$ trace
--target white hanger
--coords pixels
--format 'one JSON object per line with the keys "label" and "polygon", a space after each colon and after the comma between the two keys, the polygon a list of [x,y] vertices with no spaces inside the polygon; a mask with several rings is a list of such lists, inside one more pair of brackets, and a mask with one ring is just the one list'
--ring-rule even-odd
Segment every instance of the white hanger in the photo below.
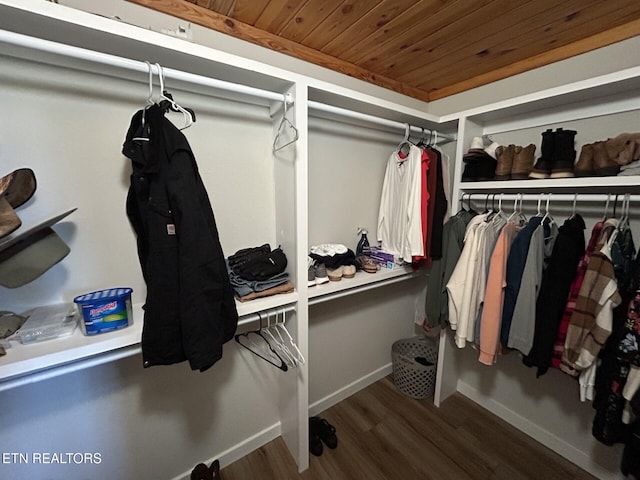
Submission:
{"label": "white hanger", "polygon": [[163,68],[158,64],[160,63],[155,63],[156,68],[158,69],[158,73],[160,82],[160,101],[165,100],[169,102],[174,109],[182,113],[185,123],[186,124],[178,129],[183,130],[189,127],[193,124],[193,118],[190,112],[185,109],[178,104],[172,99],[164,95],[165,90],[164,79],[164,73]]}
{"label": "white hanger", "polygon": [[604,214],[602,219],[603,223],[607,218],[608,210],[610,202],[611,197],[611,193],[609,193],[607,197],[606,203],[605,205]]}
{"label": "white hanger", "polygon": [[[276,136],[273,143],[273,152],[279,151],[287,146],[292,144],[296,142],[299,137],[299,133],[297,129],[293,124],[287,117],[287,108],[288,104],[287,95],[283,94],[284,99],[283,102],[283,116],[279,125]],[[277,145],[281,137],[285,132],[283,130],[285,127],[290,130],[294,132],[293,138],[282,145]]]}
{"label": "white hanger", "polygon": [[286,314],[284,307],[282,311],[282,316],[283,320],[282,323],[278,324],[284,332],[288,338],[290,344],[295,351],[295,356],[296,362],[300,365],[304,365],[306,361],[304,357],[288,331],[285,324]]}
{"label": "white hanger", "polygon": [[405,131],[403,139],[398,145],[396,148],[396,151],[403,154],[408,155],[410,151],[410,145],[409,141],[410,131],[411,126],[407,123],[404,124],[405,127]]}
{"label": "white hanger", "polygon": [[[277,339],[271,329],[275,327],[271,325],[271,314],[267,311],[267,326],[263,330],[264,334],[272,339],[274,343],[274,348],[279,351],[282,356],[284,360],[290,368],[296,368],[296,363],[295,359],[293,355],[285,344],[277,329],[273,331],[281,338]],[[277,321],[277,315],[276,317],[276,323]]]}
{"label": "white hanger", "polygon": [[[144,132],[145,122],[145,115],[147,108],[154,104],[153,99],[153,71],[151,63],[147,61],[145,61],[148,67],[148,79],[149,91],[145,106],[142,111],[142,115],[141,122],[142,131]],[[148,142],[150,138],[141,136],[132,138],[133,141],[144,141]]]}

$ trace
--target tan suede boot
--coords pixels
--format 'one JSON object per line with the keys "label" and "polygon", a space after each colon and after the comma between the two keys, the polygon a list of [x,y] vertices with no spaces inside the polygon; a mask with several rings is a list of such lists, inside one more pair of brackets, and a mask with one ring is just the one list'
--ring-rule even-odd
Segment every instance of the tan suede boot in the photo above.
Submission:
{"label": "tan suede boot", "polygon": [[535,153],[536,147],[534,144],[530,144],[525,147],[516,146],[516,155],[515,155],[511,173],[511,179],[516,180],[528,179],[533,167],[535,160]]}
{"label": "tan suede boot", "polygon": [[577,162],[575,166],[575,176],[580,177],[594,176],[594,153],[592,144],[585,144],[582,148]]}
{"label": "tan suede boot", "polygon": [[495,149],[497,164],[495,174],[496,180],[508,180],[511,178],[511,174],[515,153],[515,145],[512,144],[507,146],[500,146]]}
{"label": "tan suede boot", "polygon": [[619,165],[609,157],[605,143],[605,141],[600,141],[592,144],[593,156],[593,167],[595,176],[614,176],[618,174],[619,170]]}

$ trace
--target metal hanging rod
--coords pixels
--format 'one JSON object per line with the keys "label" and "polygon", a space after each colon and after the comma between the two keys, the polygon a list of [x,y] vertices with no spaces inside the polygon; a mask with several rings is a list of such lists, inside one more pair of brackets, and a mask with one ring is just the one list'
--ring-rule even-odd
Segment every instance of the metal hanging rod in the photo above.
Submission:
{"label": "metal hanging rod", "polygon": [[[582,202],[598,202],[615,201],[616,195],[621,202],[627,192],[621,192],[609,194],[584,193],[568,194],[558,194],[546,193],[523,193],[519,194],[515,193],[466,193],[460,196],[459,201],[463,202],[474,201],[480,201],[484,202],[486,198],[497,200],[501,198],[505,201],[515,200],[518,195],[525,201],[537,201],[542,197],[544,201],[551,194],[550,202],[571,202],[575,199]],[[630,201],[640,201],[640,195],[630,195]]]}
{"label": "metal hanging rod", "polygon": [[308,104],[309,109],[319,111],[335,114],[353,119],[360,120],[397,129],[405,130],[408,125],[410,130],[417,133],[423,133],[428,131],[437,133],[438,140],[442,139],[447,142],[456,141],[456,137],[440,133],[432,129],[411,125],[405,123],[354,111],[314,101],[309,101]]}
{"label": "metal hanging rod", "polygon": [[[41,39],[3,30],[0,30],[0,42],[78,59],[100,64],[148,74],[149,66],[144,62],[64,44]],[[286,98],[287,103],[292,104],[293,100],[292,95],[265,90],[190,73],[163,67],[164,76],[175,80],[260,98],[281,102]],[[158,74],[157,68],[152,65],[153,72]],[[146,77],[140,77],[146,82]]]}

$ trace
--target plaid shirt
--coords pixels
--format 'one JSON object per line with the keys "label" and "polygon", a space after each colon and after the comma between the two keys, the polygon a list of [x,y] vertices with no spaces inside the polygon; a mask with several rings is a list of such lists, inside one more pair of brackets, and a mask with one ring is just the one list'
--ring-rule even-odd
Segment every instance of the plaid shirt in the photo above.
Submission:
{"label": "plaid shirt", "polygon": [[593,228],[589,242],[584,254],[579,263],[576,275],[571,285],[568,300],[558,329],[557,338],[553,348],[553,354],[551,364],[553,368],[559,369],[564,351],[564,347],[567,333],[571,317],[575,308],[579,292],[584,279],[589,260],[595,249],[602,232],[605,223],[601,221],[596,223]]}

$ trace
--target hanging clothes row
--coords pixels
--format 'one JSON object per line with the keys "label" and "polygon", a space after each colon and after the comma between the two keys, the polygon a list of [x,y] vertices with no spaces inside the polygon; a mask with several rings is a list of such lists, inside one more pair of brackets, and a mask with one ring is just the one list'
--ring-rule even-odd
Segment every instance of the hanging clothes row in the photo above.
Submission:
{"label": "hanging clothes row", "polygon": [[410,138],[410,127],[407,123],[404,138],[390,156],[387,163],[383,184],[378,219],[377,238],[383,250],[393,254],[404,263],[425,263],[430,266],[434,258],[441,258],[443,225],[448,211],[448,199],[445,185],[449,185],[448,157],[426,139],[423,129],[421,138],[414,144]]}

